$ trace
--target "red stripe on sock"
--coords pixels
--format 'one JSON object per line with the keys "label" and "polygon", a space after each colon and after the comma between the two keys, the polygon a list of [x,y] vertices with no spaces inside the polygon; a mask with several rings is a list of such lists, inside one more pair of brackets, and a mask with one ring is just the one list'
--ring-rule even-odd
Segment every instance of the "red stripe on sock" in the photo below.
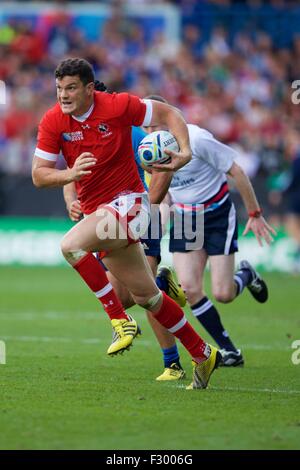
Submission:
{"label": "red stripe on sock", "polygon": [[[206,344],[200,336],[196,332],[187,320],[183,327],[173,333],[181,342],[193,358],[198,362],[207,358],[207,356],[203,353],[205,352]],[[184,318],[184,311],[177,305],[175,301],[162,292],[163,296],[163,302],[159,311],[153,315],[165,328],[169,329],[173,327]]]}
{"label": "red stripe on sock", "polygon": [[[109,282],[104,269],[99,262],[93,255],[92,253],[89,253],[79,260],[73,267],[93,292],[95,293],[103,289]],[[120,318],[128,319],[125,311],[120,301],[116,295],[113,289],[100,298],[99,299],[110,319],[122,319]]]}

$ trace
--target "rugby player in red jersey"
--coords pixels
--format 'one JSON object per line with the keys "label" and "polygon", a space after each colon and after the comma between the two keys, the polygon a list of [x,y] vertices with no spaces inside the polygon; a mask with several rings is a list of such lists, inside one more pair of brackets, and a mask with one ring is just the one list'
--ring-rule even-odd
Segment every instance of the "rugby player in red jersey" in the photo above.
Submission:
{"label": "rugby player in red jersey", "polygon": [[[63,186],[75,180],[77,192],[85,218],[73,227],[64,237],[61,243],[62,252],[66,260],[78,273],[101,302],[112,321],[115,336],[107,354],[115,354],[127,348],[138,333],[138,326],[134,319],[127,315],[109,283],[104,269],[94,256],[93,252],[104,252],[106,265],[110,272],[126,286],[137,304],[152,312],[154,318],[179,339],[194,360],[193,380],[189,388],[206,389],[211,374],[222,359],[217,349],[204,342],[187,321],[181,308],[157,287],[138,238],[145,232],[149,221],[150,210],[148,196],[144,189],[135,164],[131,142],[131,126],[165,125],[175,137],[179,145],[180,152],[168,152],[172,160],[164,170],[176,171],[190,161],[191,155],[187,126],[179,112],[165,103],[142,99],[126,93],[112,94],[94,91],[94,75],[91,65],[83,59],[72,58],[61,61],[55,72],[58,103],[45,114],[40,123],[32,171],[33,182],[38,187],[48,187]],[[55,162],[61,151],[69,168],[61,170],[55,168]]]}

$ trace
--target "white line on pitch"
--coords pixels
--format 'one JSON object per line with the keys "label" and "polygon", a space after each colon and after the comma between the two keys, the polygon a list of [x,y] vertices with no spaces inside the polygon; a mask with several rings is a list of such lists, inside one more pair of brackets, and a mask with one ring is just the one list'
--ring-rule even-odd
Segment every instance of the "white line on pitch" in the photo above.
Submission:
{"label": "white line on pitch", "polygon": [[[241,393],[239,392],[260,393],[268,393],[287,394],[293,394],[297,395],[300,394],[300,390],[286,390],[278,389],[258,388],[228,387],[221,387],[209,386],[209,390],[212,390],[220,392],[236,392]],[[186,386],[182,384],[178,384],[175,388],[185,388]]]}
{"label": "white line on pitch", "polygon": [[10,320],[15,320],[19,321],[39,319],[58,320],[62,320],[87,319],[103,319],[105,318],[102,311],[96,312],[88,311],[90,312],[74,312],[76,313],[68,312],[70,313],[55,311],[48,311],[42,312],[29,311],[25,312],[0,312],[0,318],[6,317]]}
{"label": "white line on pitch", "polygon": [[[1,339],[6,340],[18,341],[27,342],[59,342],[64,343],[79,342],[83,344],[93,344],[102,343],[106,341],[100,338],[84,338],[58,337],[36,336],[2,336],[1,334]],[[287,346],[277,345],[249,344],[245,344],[240,347],[245,350],[270,351],[289,351],[292,349]],[[138,340],[139,343],[145,345],[151,345],[153,342],[149,340],[139,339]]]}
{"label": "white line on pitch", "polygon": [[229,387],[219,387],[211,386],[210,388],[211,390],[222,391],[246,392],[270,393],[274,393],[293,394],[300,394],[300,390],[287,390],[275,389],[261,388],[263,389],[255,388],[243,388],[237,387],[239,388]]}
{"label": "white line on pitch", "polygon": [[[67,343],[78,342],[84,344],[95,344],[106,343],[107,341],[100,338],[88,338],[84,339],[65,337],[52,337],[40,336],[42,337],[36,336],[2,336],[1,334],[1,339],[8,341],[31,342],[51,342],[58,343],[56,342]],[[154,343],[151,341],[138,339],[138,344],[149,346]]]}

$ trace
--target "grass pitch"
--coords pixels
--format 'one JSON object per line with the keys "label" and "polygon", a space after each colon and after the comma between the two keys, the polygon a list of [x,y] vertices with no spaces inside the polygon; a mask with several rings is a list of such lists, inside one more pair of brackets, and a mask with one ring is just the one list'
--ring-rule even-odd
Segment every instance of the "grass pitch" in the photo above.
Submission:
{"label": "grass pitch", "polygon": [[[162,372],[161,354],[141,308],[134,307],[131,311],[139,321],[143,331],[143,336],[136,340],[130,352],[115,358],[107,357],[106,350],[111,340],[110,324],[99,303],[70,268],[34,268],[0,267],[0,340],[5,341],[7,350],[6,365],[0,365],[0,420],[1,424],[0,449],[190,449],[300,449],[300,366],[292,363],[292,342],[300,337],[300,309],[299,278],[281,274],[266,274],[271,297],[266,305],[257,304],[247,291],[231,305],[218,305],[225,325],[238,347],[242,348],[246,363],[244,368],[220,369],[213,374],[209,389],[202,391],[186,391],[184,387],[191,381],[191,360],[180,345],[181,356],[188,378],[180,383],[159,383],[153,379]],[[199,324],[186,309],[187,316],[200,332]]]}

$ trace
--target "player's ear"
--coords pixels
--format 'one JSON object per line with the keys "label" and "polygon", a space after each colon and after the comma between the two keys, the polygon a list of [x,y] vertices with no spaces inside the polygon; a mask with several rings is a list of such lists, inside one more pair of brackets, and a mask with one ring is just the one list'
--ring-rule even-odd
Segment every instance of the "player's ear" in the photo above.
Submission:
{"label": "player's ear", "polygon": [[95,86],[94,82],[91,82],[87,84],[86,87],[87,93],[90,95],[92,95],[94,91],[95,87]]}

